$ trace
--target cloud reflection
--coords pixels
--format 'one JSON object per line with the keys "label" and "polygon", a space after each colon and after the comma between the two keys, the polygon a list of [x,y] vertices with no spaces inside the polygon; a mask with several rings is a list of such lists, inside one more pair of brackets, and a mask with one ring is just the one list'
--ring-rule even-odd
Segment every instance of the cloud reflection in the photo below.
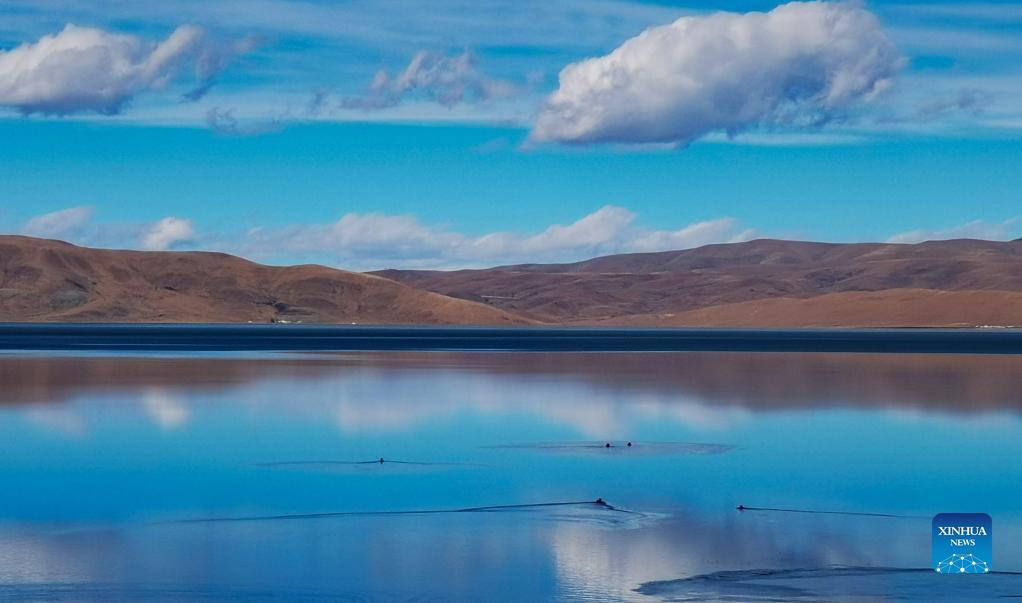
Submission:
{"label": "cloud reflection", "polygon": [[[919,550],[927,549],[925,521],[866,518],[853,518],[848,521],[816,517],[782,517],[732,513],[713,517],[682,513],[670,519],[633,530],[592,530],[569,524],[558,524],[551,534],[551,548],[559,584],[579,600],[648,600],[633,591],[640,584],[748,568],[820,568],[838,566],[913,565]],[[893,544],[879,548],[871,541],[880,530]],[[739,593],[753,598],[754,593]]]}
{"label": "cloud reflection", "polygon": [[191,413],[185,400],[171,393],[168,389],[160,387],[144,388],[141,400],[142,404],[148,413],[161,428],[168,431],[180,428],[187,424]]}
{"label": "cloud reflection", "polygon": [[638,424],[664,422],[706,430],[725,429],[748,420],[753,413],[786,410],[862,408],[884,409],[909,418],[920,412],[939,412],[978,418],[1022,410],[1022,358],[1010,356],[700,353],[630,354],[375,353],[237,356],[98,357],[0,356],[0,405],[26,405],[28,420],[58,432],[80,436],[109,404],[136,409],[165,431],[188,427],[197,403],[244,405],[246,412],[272,414],[286,410],[289,416],[330,420],[344,433],[408,431],[448,417],[473,413],[506,417],[536,417],[550,424],[573,428],[582,438],[627,438]]}

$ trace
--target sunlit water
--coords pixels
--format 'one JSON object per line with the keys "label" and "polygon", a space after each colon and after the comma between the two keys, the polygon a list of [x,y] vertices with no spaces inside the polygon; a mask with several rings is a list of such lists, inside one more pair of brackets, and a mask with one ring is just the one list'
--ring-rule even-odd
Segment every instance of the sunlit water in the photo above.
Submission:
{"label": "sunlit water", "polygon": [[[1022,487],[1022,357],[995,356],[678,353],[665,354],[381,353],[374,354],[0,355],[0,599],[204,600],[235,599],[430,601],[778,600],[979,599],[1022,595]],[[994,519],[994,575],[947,578],[930,573],[930,518],[937,512],[988,512]],[[836,513],[737,511],[736,505]]]}

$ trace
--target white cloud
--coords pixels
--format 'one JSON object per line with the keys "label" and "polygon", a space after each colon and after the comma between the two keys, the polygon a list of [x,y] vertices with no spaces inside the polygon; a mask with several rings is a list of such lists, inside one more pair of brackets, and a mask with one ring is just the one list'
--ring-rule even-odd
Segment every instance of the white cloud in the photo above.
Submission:
{"label": "white cloud", "polygon": [[491,99],[510,96],[516,88],[510,83],[489,77],[478,69],[475,54],[469,51],[449,56],[434,51],[420,50],[412,59],[405,69],[393,77],[385,70],[378,71],[372,82],[367,96],[346,98],[342,102],[343,108],[376,109],[394,107],[409,98],[427,100],[449,107],[465,102],[483,102]]}
{"label": "white cloud", "polygon": [[234,253],[257,259],[287,263],[315,261],[352,269],[373,269],[399,267],[462,267],[513,263],[574,261],[607,254],[685,249],[708,244],[748,240],[757,233],[728,217],[694,223],[675,230],[654,229],[639,223],[636,214],[619,206],[607,205],[569,224],[554,224],[534,233],[499,231],[473,236],[438,225],[426,225],[411,215],[347,213],[334,223],[254,228],[239,236],[199,233],[191,220],[172,216],[151,223],[94,223],[91,208],[70,208],[31,219],[21,231],[32,236],[60,236],[78,244],[113,248],[172,249],[185,245]]}
{"label": "white cloud", "polygon": [[683,17],[668,25],[654,27],[629,40],[609,54],[568,65],[561,71],[559,88],[545,101],[532,132],[532,140],[577,143],[617,142],[626,143],[667,142],[685,144],[714,131],[734,133],[753,126],[782,124],[801,125],[822,123],[839,112],[886,89],[903,61],[873,14],[857,3],[791,2],[766,13],[721,13]]}
{"label": "white cloud", "polygon": [[56,211],[34,217],[24,224],[18,233],[29,236],[48,238],[57,238],[81,245],[116,248],[137,247],[148,250],[165,250],[195,239],[196,233],[191,220],[174,217],[166,217],[155,222],[143,223],[97,223],[93,221],[94,207],[80,206]]}
{"label": "white cloud", "polygon": [[87,206],[79,206],[56,211],[38,216],[31,219],[21,228],[21,233],[30,236],[46,238],[74,238],[81,235],[88,225],[94,212],[94,208]]}
{"label": "white cloud", "polygon": [[638,251],[655,251],[696,247],[713,243],[728,242],[738,242],[750,239],[755,235],[753,229],[738,230],[736,221],[730,218],[724,218],[696,223],[675,231],[652,231],[635,240],[632,246]]}
{"label": "white cloud", "polygon": [[143,235],[141,239],[142,248],[148,250],[166,250],[191,239],[195,235],[193,225],[190,220],[173,217],[166,217],[153,224]]}
{"label": "white cloud", "polygon": [[496,232],[475,236],[422,224],[414,216],[349,213],[333,224],[252,229],[238,250],[241,254],[262,257],[296,256],[337,263],[350,268],[374,268],[420,266],[446,267],[520,262],[573,261],[604,254],[689,248],[711,243],[745,240],[752,237],[753,231],[740,228],[735,219],[725,218],[693,224],[677,230],[655,230],[636,224],[636,215],[624,208],[608,205],[570,224],[550,226],[535,234]]}
{"label": "white cloud", "polygon": [[890,237],[887,242],[892,243],[916,243],[931,240],[942,240],[966,238],[971,239],[994,240],[1009,240],[1017,237],[1019,233],[1020,218],[1013,218],[999,223],[991,223],[981,220],[976,220],[946,229],[928,230],[923,229],[904,232]]}
{"label": "white cloud", "polygon": [[164,89],[186,68],[193,69],[195,86],[183,95],[191,101],[202,96],[233,57],[252,48],[254,40],[248,39],[232,44],[217,43],[203,28],[191,25],[179,26],[168,38],[158,43],[152,43],[135,36],[112,33],[99,29],[68,24],[60,33],[44,36],[34,43],[26,42],[8,51],[0,51],[0,105],[12,107],[24,113],[43,113],[61,115],[83,112],[115,114],[133,97],[145,91]]}

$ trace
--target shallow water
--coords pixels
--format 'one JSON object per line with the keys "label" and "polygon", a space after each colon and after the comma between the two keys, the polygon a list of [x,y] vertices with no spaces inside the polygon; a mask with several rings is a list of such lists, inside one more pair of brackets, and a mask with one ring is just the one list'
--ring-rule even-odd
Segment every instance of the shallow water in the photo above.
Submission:
{"label": "shallow water", "polygon": [[[389,353],[341,354],[0,354],[0,598],[39,600],[150,599],[154,600],[237,599],[429,601],[779,600],[978,599],[1022,595],[1022,477],[1022,356],[699,353]],[[931,515],[949,511],[987,512],[994,518],[994,574],[950,579],[929,572]],[[735,505],[782,510],[737,510]]]}

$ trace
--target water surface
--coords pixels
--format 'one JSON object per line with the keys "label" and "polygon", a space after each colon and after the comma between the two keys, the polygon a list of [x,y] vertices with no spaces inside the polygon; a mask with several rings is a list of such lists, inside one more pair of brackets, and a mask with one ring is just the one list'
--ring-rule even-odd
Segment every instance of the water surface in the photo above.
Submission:
{"label": "water surface", "polygon": [[[102,597],[161,600],[232,599],[431,601],[778,600],[974,599],[1022,595],[1022,518],[1017,498],[1022,489],[1022,357],[973,355],[684,353],[76,353],[0,353],[0,598],[90,600]],[[987,512],[994,518],[994,575],[950,580],[928,573],[930,516],[945,511]],[[792,511],[737,511],[736,504]]]}

